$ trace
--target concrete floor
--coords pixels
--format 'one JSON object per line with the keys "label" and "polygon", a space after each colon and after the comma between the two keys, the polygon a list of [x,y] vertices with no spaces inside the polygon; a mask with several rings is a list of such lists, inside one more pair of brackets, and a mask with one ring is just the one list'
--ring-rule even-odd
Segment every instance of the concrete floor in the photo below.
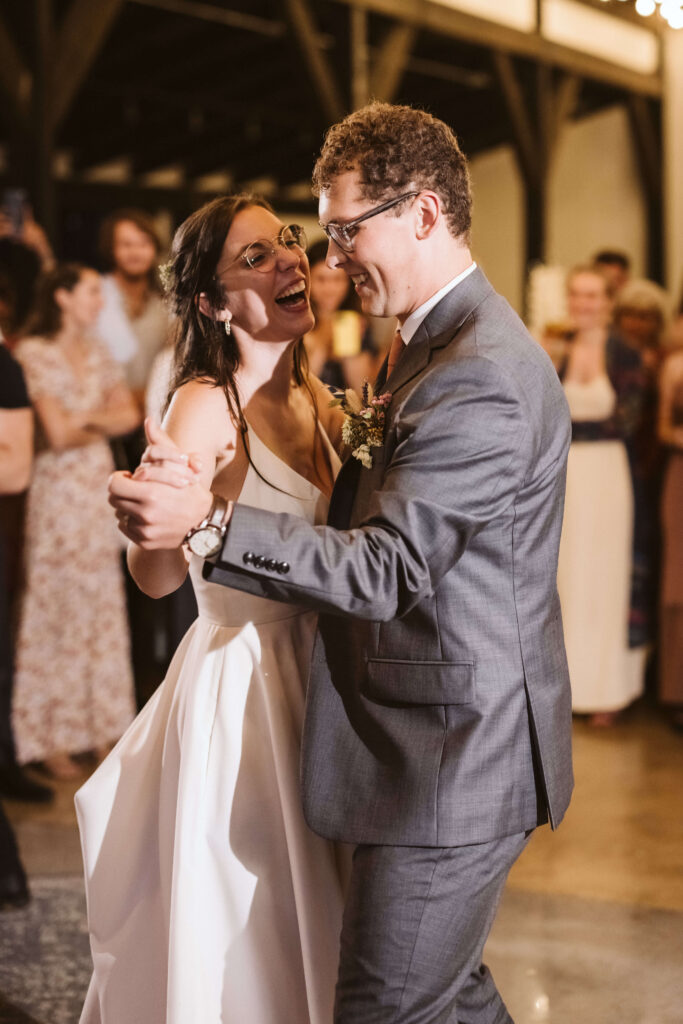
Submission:
{"label": "concrete floor", "polygon": [[[516,1024],[683,1024],[683,735],[672,732],[655,709],[642,702],[613,730],[595,730],[579,719],[574,725],[576,790],[570,811],[557,834],[540,828],[513,870],[485,954]],[[80,855],[72,798],[78,784],[60,783],[53,807],[6,804],[16,830],[35,896],[29,909],[0,915],[0,1024],[75,1024],[90,970],[84,916]]]}

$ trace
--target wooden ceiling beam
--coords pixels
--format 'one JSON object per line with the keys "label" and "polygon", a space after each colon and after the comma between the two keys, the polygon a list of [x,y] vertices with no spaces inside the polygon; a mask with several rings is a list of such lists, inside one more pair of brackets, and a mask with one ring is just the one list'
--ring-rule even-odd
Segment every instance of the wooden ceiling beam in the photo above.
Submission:
{"label": "wooden ceiling beam", "polygon": [[512,58],[509,53],[494,50],[492,57],[493,64],[505,106],[513,129],[514,139],[522,171],[527,182],[531,186],[537,185],[540,179],[542,164],[538,134],[528,109],[522,89],[517,76]]}
{"label": "wooden ceiling beam", "polygon": [[218,139],[205,138],[203,145],[199,145],[184,162],[187,176],[191,178],[221,170],[227,170],[237,183],[247,181],[264,176],[271,176],[279,181],[290,182],[309,177],[322,139],[323,131],[308,130],[305,135],[297,135],[287,127],[267,138],[250,143],[242,139],[230,146]]}
{"label": "wooden ceiling beam", "polygon": [[331,63],[321,49],[319,38],[308,0],[283,0],[287,18],[305,61],[312,81],[319,99],[325,119],[330,123],[341,119],[346,112],[342,92],[337,83],[335,74]]}
{"label": "wooden ceiling beam", "polygon": [[632,96],[629,100],[629,114],[641,175],[650,200],[660,200],[663,192],[662,175],[662,149],[660,136],[651,110],[647,100],[642,97]]}
{"label": "wooden ceiling beam", "polygon": [[549,124],[548,149],[549,160],[553,156],[557,149],[562,132],[567,123],[571,119],[577,108],[582,85],[582,81],[579,76],[571,74],[563,74],[555,90],[551,120]]}
{"label": "wooden ceiling beam", "polygon": [[115,19],[123,6],[124,0],[72,0],[57,35],[54,51],[55,57],[54,68],[52,108],[53,125],[55,129],[60,125],[97,56]]}
{"label": "wooden ceiling beam", "polygon": [[351,77],[351,104],[353,109],[358,109],[368,103],[370,99],[370,57],[368,39],[368,16],[366,10],[353,6],[350,10],[350,55]]}
{"label": "wooden ceiling beam", "polygon": [[220,7],[213,4],[197,2],[193,0],[129,0],[129,2],[148,7],[205,21],[211,23],[224,25],[229,28],[235,28],[273,38],[283,37],[287,30],[285,22],[274,19],[268,19]]}
{"label": "wooden ceiling beam", "polygon": [[335,3],[357,8],[408,24],[436,35],[456,38],[482,47],[549,64],[583,78],[606,83],[629,92],[659,98],[663,92],[663,83],[661,74],[643,75],[629,69],[549,41],[537,33],[526,33],[425,0],[334,0]]}
{"label": "wooden ceiling beam", "polygon": [[376,61],[372,70],[370,82],[370,91],[372,96],[386,102],[393,102],[398,92],[404,75],[408,67],[410,58],[419,33],[414,25],[399,23],[390,28],[377,53]]}

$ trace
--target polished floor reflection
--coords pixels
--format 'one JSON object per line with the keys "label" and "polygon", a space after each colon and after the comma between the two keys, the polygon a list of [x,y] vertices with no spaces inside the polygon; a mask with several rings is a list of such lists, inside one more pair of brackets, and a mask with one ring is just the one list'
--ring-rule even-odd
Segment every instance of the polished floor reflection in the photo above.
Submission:
{"label": "polished floor reflection", "polygon": [[[613,730],[593,730],[581,719],[575,723],[576,792],[568,815],[558,833],[540,829],[512,871],[486,955],[516,1024],[683,1024],[683,735],[671,731],[654,708],[641,703]],[[49,809],[7,804],[32,881],[34,902],[24,910],[0,915],[0,1024],[76,1024],[89,970],[79,851],[72,800],[75,785],[60,783],[57,802]]]}

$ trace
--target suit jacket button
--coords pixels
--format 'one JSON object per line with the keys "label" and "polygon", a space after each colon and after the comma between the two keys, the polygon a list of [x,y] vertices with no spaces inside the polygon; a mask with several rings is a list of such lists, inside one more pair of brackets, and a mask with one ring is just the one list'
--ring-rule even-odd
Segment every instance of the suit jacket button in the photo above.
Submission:
{"label": "suit jacket button", "polygon": [[255,568],[262,569],[266,564],[266,560],[263,555],[259,555],[254,557],[253,562]]}
{"label": "suit jacket button", "polygon": [[255,556],[253,552],[249,551],[243,554],[243,562],[246,566],[254,563]]}
{"label": "suit jacket button", "polygon": [[277,570],[278,564],[276,560],[271,558],[272,559],[267,559],[265,563],[265,567],[268,571],[273,572]]}
{"label": "suit jacket button", "polygon": [[279,564],[278,571],[282,574],[287,574],[290,570],[290,566],[288,562],[284,561]]}

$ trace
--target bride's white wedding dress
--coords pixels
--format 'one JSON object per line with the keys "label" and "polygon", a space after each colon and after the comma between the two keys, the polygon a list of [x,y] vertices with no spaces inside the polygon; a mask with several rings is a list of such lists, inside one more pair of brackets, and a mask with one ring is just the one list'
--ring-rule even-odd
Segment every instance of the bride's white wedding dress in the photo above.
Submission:
{"label": "bride's white wedding dress", "polygon": [[[194,557],[190,568],[200,613],[179,647],[164,682],[96,772],[75,796],[84,858],[89,924],[94,970],[80,1024],[331,1024],[343,901],[336,849],[307,828],[301,811],[298,767],[306,683],[316,622],[315,613],[208,583],[202,578],[203,561]],[[244,504],[297,514],[316,524],[326,521],[327,500],[316,487],[285,464],[250,430],[251,457],[265,481],[249,466],[240,498]]]}

